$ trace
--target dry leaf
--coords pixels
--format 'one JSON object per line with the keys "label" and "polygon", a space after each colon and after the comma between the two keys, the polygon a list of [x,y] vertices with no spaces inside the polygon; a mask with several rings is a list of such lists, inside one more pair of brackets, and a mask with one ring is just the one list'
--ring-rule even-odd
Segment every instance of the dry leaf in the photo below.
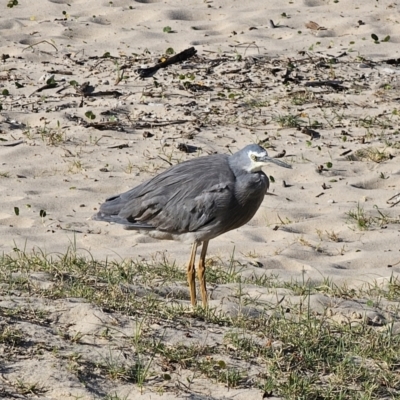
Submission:
{"label": "dry leaf", "polygon": [[313,30],[326,30],[326,28],[324,27],[318,26],[320,25],[315,22],[311,21],[310,21],[305,24],[306,28]]}

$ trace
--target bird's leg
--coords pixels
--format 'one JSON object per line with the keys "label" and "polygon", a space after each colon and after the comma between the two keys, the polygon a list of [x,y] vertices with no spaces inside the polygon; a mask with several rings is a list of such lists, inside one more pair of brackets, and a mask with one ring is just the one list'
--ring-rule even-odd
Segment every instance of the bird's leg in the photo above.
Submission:
{"label": "bird's leg", "polygon": [[196,306],[196,297],[195,276],[195,260],[197,248],[198,245],[195,241],[193,244],[189,262],[187,268],[187,276],[190,292],[191,302],[192,306]]}
{"label": "bird's leg", "polygon": [[204,308],[205,307],[207,307],[207,300],[208,302],[207,295],[206,283],[205,274],[205,260],[209,241],[208,240],[203,242],[200,258],[197,272],[200,285],[202,300]]}

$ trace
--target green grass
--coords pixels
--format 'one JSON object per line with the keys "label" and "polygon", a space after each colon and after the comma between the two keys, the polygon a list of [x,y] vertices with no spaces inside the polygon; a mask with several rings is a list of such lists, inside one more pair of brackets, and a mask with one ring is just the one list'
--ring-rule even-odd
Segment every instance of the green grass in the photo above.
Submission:
{"label": "green grass", "polygon": [[366,160],[368,161],[372,161],[376,163],[380,163],[386,161],[390,159],[390,154],[384,151],[374,147],[367,147],[369,148],[361,149],[357,150],[349,159],[358,161],[362,161]]}
{"label": "green grass", "polygon": [[[400,398],[400,335],[393,333],[393,323],[399,320],[399,310],[396,305],[400,294],[400,282],[393,277],[386,286],[370,285],[358,290],[336,285],[327,279],[319,285],[308,282],[282,282],[273,276],[243,278],[240,273],[243,267],[232,258],[227,265],[211,265],[206,270],[209,284],[231,284],[245,297],[246,284],[256,285],[272,293],[278,288],[284,288],[298,295],[299,303],[289,307],[278,301],[271,305],[253,302],[261,311],[252,317],[243,312],[234,316],[216,309],[189,308],[189,292],[180,299],[166,300],[157,294],[158,287],[174,283],[187,284],[184,270],[165,260],[159,263],[149,264],[132,261],[97,261],[91,255],[81,256],[72,250],[64,254],[50,256],[41,252],[29,253],[16,249],[14,254],[0,256],[0,284],[2,295],[17,294],[22,297],[52,300],[68,298],[79,298],[98,306],[107,313],[133,318],[137,326],[131,335],[118,336],[118,347],[122,348],[127,358],[122,360],[113,353],[96,361],[89,360],[79,353],[82,335],[72,338],[62,334],[59,338],[75,348],[74,352],[63,355],[62,348],[52,350],[55,356],[65,361],[70,372],[86,383],[99,380],[128,382],[144,390],[154,390],[150,382],[155,379],[165,384],[177,378],[182,370],[188,373],[185,384],[190,389],[199,377],[230,388],[258,388],[265,396],[273,395],[288,399],[365,399]],[[382,326],[377,327],[367,318],[349,319],[346,323],[336,322],[329,312],[319,313],[308,307],[309,295],[322,293],[333,298],[356,299],[386,311],[388,318]],[[49,312],[27,306],[13,309],[0,309],[1,318],[11,323],[0,327],[0,345],[4,346],[7,359],[12,360],[17,347],[23,352],[28,340],[16,322],[25,321],[48,325]],[[42,290],[31,277],[32,272],[48,272],[52,285]],[[13,382],[18,393],[45,391],[41,385]],[[117,329],[107,327],[102,335],[104,340],[112,342]],[[195,338],[205,330],[212,333],[212,344]],[[166,332],[172,329],[182,336],[182,340],[172,340]],[[129,290],[129,284],[144,290]]]}
{"label": "green grass", "polygon": [[288,114],[284,115],[285,114],[280,114],[274,117],[273,116],[273,121],[275,121],[280,126],[283,128],[296,128],[300,126],[304,125],[304,121],[300,119],[300,117],[296,115],[292,114]]}
{"label": "green grass", "polygon": [[347,212],[347,215],[349,222],[354,224],[360,230],[367,230],[375,228],[384,226],[390,223],[395,224],[399,224],[400,220],[398,218],[390,216],[389,214],[382,211],[375,205],[374,208],[377,211],[373,213],[366,210],[358,203],[356,209],[352,209]]}

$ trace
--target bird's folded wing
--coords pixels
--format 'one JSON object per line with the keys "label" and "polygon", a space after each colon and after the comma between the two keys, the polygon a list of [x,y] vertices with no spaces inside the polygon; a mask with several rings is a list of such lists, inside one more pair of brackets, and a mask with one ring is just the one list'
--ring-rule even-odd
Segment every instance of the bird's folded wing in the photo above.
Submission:
{"label": "bird's folded wing", "polygon": [[169,169],[136,187],[126,192],[108,199],[102,204],[98,214],[93,218],[122,224],[129,229],[156,229],[172,233],[181,233],[197,231],[221,216],[221,212],[226,213],[229,209],[229,205],[232,200],[234,187],[236,179],[227,161],[227,156],[218,155],[200,158],[179,164]]}
{"label": "bird's folded wing", "polygon": [[231,187],[227,184],[219,183],[208,188],[204,188],[199,193],[188,188],[189,182],[183,183],[170,186],[171,191],[167,193],[150,192],[143,196],[132,199],[120,212],[119,216],[137,224],[147,224],[159,230],[166,231],[172,233],[181,233],[197,231],[208,224],[212,223],[219,214],[220,210],[226,210],[231,198]]}

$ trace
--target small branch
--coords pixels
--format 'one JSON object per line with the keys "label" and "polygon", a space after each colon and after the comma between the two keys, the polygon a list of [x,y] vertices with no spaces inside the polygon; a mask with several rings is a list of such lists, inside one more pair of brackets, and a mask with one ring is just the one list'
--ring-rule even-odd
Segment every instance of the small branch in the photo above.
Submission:
{"label": "small branch", "polygon": [[30,45],[22,50],[23,51],[27,50],[28,49],[33,47],[42,43],[46,43],[50,45],[55,48],[55,49],[58,53],[58,50],[56,46],[50,42],[46,40],[41,40],[43,41],[40,41],[36,43]]}
{"label": "small branch", "polygon": [[136,70],[140,77],[141,78],[145,78],[152,77],[158,70],[162,68],[166,68],[167,66],[185,61],[197,53],[197,51],[193,46],[183,51],[152,67],[146,68],[140,68]]}

